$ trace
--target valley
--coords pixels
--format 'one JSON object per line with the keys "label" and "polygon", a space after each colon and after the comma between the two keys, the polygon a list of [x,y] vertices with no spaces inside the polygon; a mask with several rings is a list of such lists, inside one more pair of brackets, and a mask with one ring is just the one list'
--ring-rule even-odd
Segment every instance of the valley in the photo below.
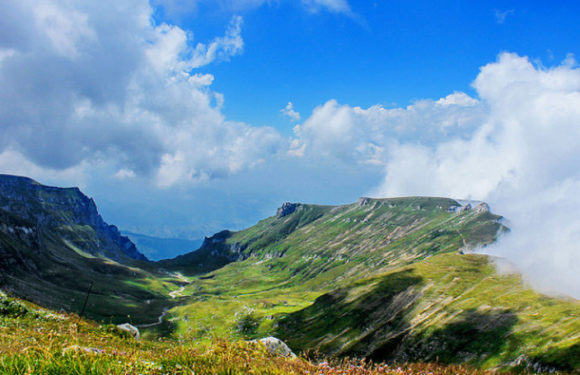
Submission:
{"label": "valley", "polygon": [[282,339],[297,353],[317,353],[308,358],[363,358],[379,363],[437,363],[444,366],[467,366],[473,369],[560,371],[580,370],[580,301],[543,295],[527,287],[519,274],[498,273],[491,257],[473,252],[491,244],[509,231],[501,216],[495,215],[484,202],[462,202],[446,198],[412,197],[384,199],[361,198],[355,203],[337,207],[285,202],[275,214],[242,231],[225,230],[205,239],[198,250],[167,260],[151,262],[98,216],[94,203],[77,190],[45,187],[31,180],[1,175],[0,288],[8,294],[57,311],[79,314],[91,280],[95,282],[87,303],[85,317],[103,324],[131,323],[140,329],[144,344],[162,340],[186,347],[193,345],[212,346],[219,340],[238,342],[272,336]]}

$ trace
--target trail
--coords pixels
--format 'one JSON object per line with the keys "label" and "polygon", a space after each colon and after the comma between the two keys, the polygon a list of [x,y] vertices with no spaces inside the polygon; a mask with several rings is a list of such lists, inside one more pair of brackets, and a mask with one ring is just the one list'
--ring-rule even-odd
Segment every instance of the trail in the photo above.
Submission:
{"label": "trail", "polygon": [[184,295],[182,294],[185,288],[185,286],[182,286],[180,289],[170,292],[169,295],[172,299],[174,299],[179,296],[179,297]]}
{"label": "trail", "polygon": [[[174,299],[177,297],[179,297],[183,296],[183,292],[185,288],[185,285],[182,285],[179,289],[168,293],[171,298]],[[171,275],[178,279],[186,284],[190,284],[191,282],[184,276],[180,273],[179,272],[175,272]]]}
{"label": "trail", "polygon": [[[164,307],[162,313],[158,318],[157,322],[139,325],[135,327],[142,328],[147,328],[156,326],[162,324],[164,318],[169,311],[170,306]],[[183,296],[183,292],[185,288],[185,284],[177,290],[168,293],[171,298],[174,299],[177,297]],[[187,284],[190,284],[190,281],[179,272],[172,273],[172,275]]]}
{"label": "trail", "polygon": [[153,323],[138,325],[135,327],[140,328],[146,328],[156,326],[162,324],[163,320],[163,319],[167,314],[169,310],[168,306],[163,309],[163,311],[159,317],[158,316],[158,321]]}

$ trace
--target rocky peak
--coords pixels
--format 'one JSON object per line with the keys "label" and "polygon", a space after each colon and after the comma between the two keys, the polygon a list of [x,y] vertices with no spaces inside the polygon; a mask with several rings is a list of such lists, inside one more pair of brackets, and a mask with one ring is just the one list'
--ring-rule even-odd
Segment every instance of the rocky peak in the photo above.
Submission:
{"label": "rocky peak", "polygon": [[370,198],[366,197],[360,197],[357,202],[360,207],[365,206],[370,202]]}
{"label": "rocky peak", "polygon": [[295,203],[285,202],[277,211],[277,218],[281,218],[290,214],[294,212],[297,208],[301,206],[301,204],[299,203]]}
{"label": "rocky peak", "polygon": [[232,232],[228,230],[224,230],[217,233],[210,237],[205,237],[201,247],[207,247],[218,244],[224,243],[232,234]]}

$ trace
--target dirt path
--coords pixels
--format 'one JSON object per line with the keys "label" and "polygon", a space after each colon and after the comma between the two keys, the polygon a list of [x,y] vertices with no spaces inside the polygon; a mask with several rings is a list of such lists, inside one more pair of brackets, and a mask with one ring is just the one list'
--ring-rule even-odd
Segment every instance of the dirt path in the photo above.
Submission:
{"label": "dirt path", "polygon": [[[169,311],[169,307],[165,307],[161,314],[158,318],[157,322],[147,324],[137,325],[138,328],[147,328],[156,326],[162,324],[163,318],[167,315]],[[176,290],[168,293],[172,299],[183,296],[183,292],[185,288],[185,285]],[[176,272],[171,275],[188,284],[191,282],[179,272]]]}
{"label": "dirt path", "polygon": [[166,307],[158,318],[158,321],[153,323],[138,325],[135,327],[140,328],[146,328],[156,326],[162,324],[163,320],[163,319],[167,314],[169,310],[170,309]]}
{"label": "dirt path", "polygon": [[180,297],[184,295],[182,294],[185,288],[185,286],[183,286],[180,289],[176,290],[175,290],[169,293],[169,296],[173,299],[177,298],[175,297]]}

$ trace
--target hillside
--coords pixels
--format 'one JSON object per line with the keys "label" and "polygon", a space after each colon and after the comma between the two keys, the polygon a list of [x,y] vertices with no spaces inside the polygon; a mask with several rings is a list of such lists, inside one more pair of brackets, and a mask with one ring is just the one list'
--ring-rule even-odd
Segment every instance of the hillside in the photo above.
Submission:
{"label": "hillside", "polygon": [[171,310],[169,315],[174,324],[174,334],[201,340],[209,332],[248,338],[275,335],[286,340],[294,350],[318,350],[326,355],[364,357],[380,361],[440,361],[444,363],[466,363],[479,367],[521,367],[570,370],[579,368],[580,308],[578,301],[546,297],[527,288],[518,275],[498,275],[487,256],[465,253],[495,241],[497,234],[509,230],[501,225],[502,217],[490,213],[486,204],[463,205],[452,199],[411,197],[391,199],[362,199],[355,204],[334,207],[286,203],[271,217],[246,230],[238,232],[224,231],[206,239],[200,250],[162,263],[164,267],[184,272],[192,281],[183,290],[180,305]]}
{"label": "hillside", "polygon": [[135,320],[152,321],[166,305],[167,293],[174,285],[166,282],[139,267],[146,259],[128,238],[121,235],[115,226],[107,224],[98,213],[95,203],[76,188],[61,188],[45,186],[25,177],[0,175],[0,289],[51,308],[80,312],[90,285],[93,284],[92,295],[87,306],[87,316],[98,319],[127,320],[127,315],[133,315]]}
{"label": "hillside", "polygon": [[207,344],[175,339],[153,340],[136,340],[109,324],[101,325],[79,318],[75,315],[52,312],[19,300],[8,298],[0,294],[0,374],[12,375],[29,374],[90,374],[99,375],[122,374],[173,375],[192,374],[209,375],[220,374],[243,375],[247,374],[296,375],[318,374],[323,375],[362,375],[389,374],[406,375],[431,373],[452,374],[485,374],[491,372],[475,371],[464,366],[445,366],[434,364],[413,364],[391,367],[381,364],[372,364],[356,361],[318,362],[302,358],[285,357],[270,353],[261,345],[240,341],[216,339]]}
{"label": "hillside", "polygon": [[137,249],[99,216],[94,203],[77,189],[48,188],[28,179],[3,177],[12,182],[3,184],[0,203],[0,289],[47,307],[80,312],[90,284],[94,282],[85,315],[100,322],[129,322],[137,324],[146,338],[168,340],[168,347],[195,345],[214,346],[216,336],[230,342],[274,335],[283,339],[297,352],[315,351],[328,358],[362,358],[399,363],[438,362],[446,365],[461,364],[482,368],[580,371],[580,301],[549,297],[528,289],[517,274],[498,274],[491,258],[470,252],[494,242],[500,234],[510,232],[485,203],[459,201],[445,198],[411,197],[384,199],[361,198],[355,203],[336,207],[286,202],[275,214],[240,232],[225,230],[205,239],[199,250],[171,259],[152,263],[134,256]]}

